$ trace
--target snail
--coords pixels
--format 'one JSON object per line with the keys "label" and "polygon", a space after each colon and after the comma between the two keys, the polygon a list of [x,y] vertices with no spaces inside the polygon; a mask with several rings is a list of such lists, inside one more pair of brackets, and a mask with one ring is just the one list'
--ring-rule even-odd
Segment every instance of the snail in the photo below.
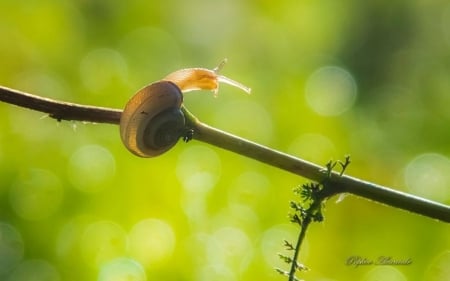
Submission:
{"label": "snail", "polygon": [[120,133],[122,141],[129,151],[140,157],[155,157],[165,152],[174,146],[177,142],[179,138],[185,136],[188,132],[186,125],[185,118],[181,108],[183,101],[183,93],[196,90],[211,90],[216,97],[219,86],[219,82],[225,83],[239,88],[250,94],[251,89],[229,78],[218,74],[226,61],[225,59],[219,66],[211,70],[204,68],[190,68],[178,70],[168,75],[161,80],[146,86],[138,91],[128,102],[125,107],[121,116],[120,125]]}

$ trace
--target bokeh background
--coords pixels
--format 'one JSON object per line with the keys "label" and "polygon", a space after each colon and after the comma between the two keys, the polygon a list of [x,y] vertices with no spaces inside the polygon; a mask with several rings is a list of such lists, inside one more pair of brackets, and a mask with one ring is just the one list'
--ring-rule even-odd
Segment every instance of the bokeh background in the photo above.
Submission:
{"label": "bokeh background", "polygon": [[[206,91],[186,94],[185,105],[201,120],[213,126],[319,164],[351,154],[352,162],[347,174],[450,205],[450,4],[446,0],[424,1],[236,1],[171,1],[45,0],[41,1],[1,0],[0,5],[0,84],[47,97],[85,104],[121,108],[135,91],[177,69],[188,67],[215,67],[224,57],[230,60],[221,73],[252,87],[250,96],[226,85],[222,86],[218,98]],[[289,201],[298,199],[292,192],[304,179],[233,153],[195,141],[179,144],[165,155],[150,159],[140,159],[129,153],[121,144],[117,126],[76,122],[56,122],[40,113],[1,103],[0,109],[0,280],[30,280],[137,280],[287,280],[275,272],[274,267],[288,268],[278,258],[277,253],[283,252],[283,238],[294,242],[299,230],[288,221]],[[450,228],[447,224],[348,195],[338,204],[334,198],[326,204],[325,222],[311,226],[300,258],[311,270],[298,276],[306,280],[450,280]],[[409,266],[350,266],[347,259],[355,256],[375,261],[382,256],[413,261]]]}

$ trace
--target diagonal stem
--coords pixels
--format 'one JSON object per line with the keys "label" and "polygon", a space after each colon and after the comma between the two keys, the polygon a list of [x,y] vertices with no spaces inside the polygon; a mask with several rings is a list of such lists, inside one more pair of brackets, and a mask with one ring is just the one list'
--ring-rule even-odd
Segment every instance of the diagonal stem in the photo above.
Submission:
{"label": "diagonal stem", "polygon": [[[325,177],[328,177],[321,166],[272,149],[217,129],[202,123],[185,109],[184,110],[186,115],[194,132],[194,139],[196,139],[248,157],[267,164],[301,176],[317,182],[323,181]],[[450,206],[422,198],[369,182],[334,172],[332,172],[326,182],[333,186],[333,194],[346,192],[388,205],[450,223]]]}
{"label": "diagonal stem", "polygon": [[306,235],[307,230],[309,225],[311,222],[311,218],[312,217],[308,216],[302,221],[300,228],[301,226],[301,229],[294,250],[294,254],[292,260],[291,266],[289,272],[289,277],[288,281],[294,281],[295,279],[295,274],[297,270],[297,266],[298,262],[297,262],[300,251],[301,246]]}
{"label": "diagonal stem", "polygon": [[[194,131],[193,138],[239,154],[318,182],[322,181],[325,175],[321,166],[269,148],[209,126],[201,122],[183,107],[189,128]],[[328,181],[335,188],[333,194],[346,192],[385,204],[446,222],[450,222],[450,206],[405,193],[373,183],[347,176],[340,176],[336,173],[332,173]],[[0,101],[46,113],[51,117],[58,120],[71,120],[101,123],[119,124],[122,110],[69,103],[45,98],[0,86]]]}

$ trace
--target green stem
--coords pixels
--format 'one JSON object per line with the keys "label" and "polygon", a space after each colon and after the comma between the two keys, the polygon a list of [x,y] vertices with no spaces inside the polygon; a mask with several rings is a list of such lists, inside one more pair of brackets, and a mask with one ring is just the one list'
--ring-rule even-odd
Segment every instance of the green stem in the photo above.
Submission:
{"label": "green stem", "polygon": [[292,259],[292,263],[290,268],[288,281],[294,281],[295,279],[295,274],[297,270],[298,258],[300,251],[301,246],[306,235],[307,230],[309,225],[311,222],[311,218],[312,217],[308,216],[302,221],[301,225],[301,229],[296,244],[294,251],[294,254]]}
{"label": "green stem", "polygon": [[[267,164],[301,176],[314,181],[320,182],[324,179],[325,175],[321,166],[272,149],[228,133],[209,126],[201,122],[183,107],[189,125],[194,131],[193,138],[200,141],[237,153]],[[334,194],[347,192],[356,195],[391,206],[436,219],[446,222],[450,222],[450,206],[439,203],[369,182],[348,176],[341,176],[334,171],[326,182],[335,188]]]}
{"label": "green stem", "polygon": [[[317,165],[230,134],[214,128],[202,123],[183,107],[189,127],[194,130],[194,139],[202,141],[237,153],[267,164],[318,182],[322,181],[324,177],[323,168]],[[333,186],[335,190],[330,195],[346,192],[379,202],[443,221],[450,222],[450,206],[445,205],[368,182],[347,176],[341,176],[334,172],[328,180]],[[34,95],[5,87],[0,86],[0,101],[46,113],[51,117],[59,120],[73,120],[115,124],[119,124],[122,110],[102,107],[97,107],[64,102]]]}

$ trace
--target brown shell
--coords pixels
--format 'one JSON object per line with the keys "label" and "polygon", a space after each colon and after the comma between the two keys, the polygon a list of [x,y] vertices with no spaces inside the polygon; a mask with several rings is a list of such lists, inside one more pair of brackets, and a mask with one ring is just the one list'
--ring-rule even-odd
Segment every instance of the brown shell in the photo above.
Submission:
{"label": "brown shell", "polygon": [[145,87],[138,91],[128,102],[122,114],[120,122],[120,133],[122,141],[129,150],[136,155],[143,157],[153,157],[161,154],[171,148],[174,144],[156,149],[146,145],[144,139],[144,133],[146,128],[150,125],[153,118],[163,111],[169,108],[180,108],[183,101],[183,96],[180,90],[174,83],[167,81],[159,81]]}

